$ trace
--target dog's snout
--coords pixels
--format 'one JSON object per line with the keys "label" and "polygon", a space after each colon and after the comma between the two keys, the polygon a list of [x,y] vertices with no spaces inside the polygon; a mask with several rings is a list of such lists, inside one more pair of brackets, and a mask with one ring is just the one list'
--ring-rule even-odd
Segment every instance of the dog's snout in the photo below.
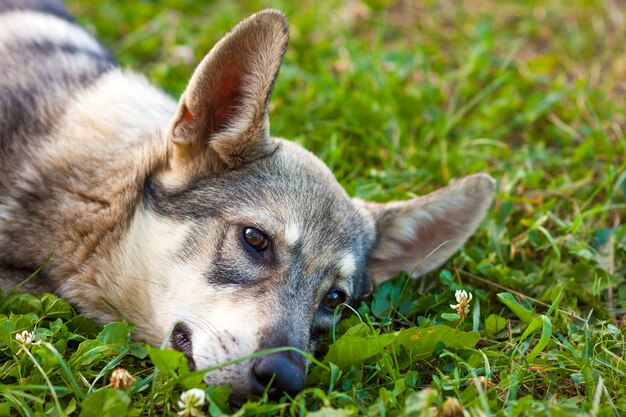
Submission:
{"label": "dog's snout", "polygon": [[[276,399],[284,393],[294,395],[302,391],[305,385],[306,373],[306,368],[303,358],[294,358],[286,352],[257,358],[253,366],[253,372],[254,384],[253,393],[260,396],[267,389],[268,394],[271,398]],[[270,383],[271,385],[267,388]]]}

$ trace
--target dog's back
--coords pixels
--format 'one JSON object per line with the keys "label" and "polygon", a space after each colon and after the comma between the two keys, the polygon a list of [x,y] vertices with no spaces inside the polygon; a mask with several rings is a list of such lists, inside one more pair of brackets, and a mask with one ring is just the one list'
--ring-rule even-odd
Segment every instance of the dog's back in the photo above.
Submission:
{"label": "dog's back", "polygon": [[0,78],[0,147],[2,162],[0,169],[3,178],[14,166],[10,165],[10,153],[19,151],[25,145],[39,137],[44,137],[53,129],[76,91],[86,87],[117,65],[113,57],[84,30],[76,24],[59,0],[0,0],[0,67],[2,71]]}
{"label": "dog's back", "polygon": [[[113,56],[88,33],[75,22],[60,0],[0,0],[0,285],[9,278],[14,278],[7,288],[31,272],[56,248],[57,257],[65,257],[65,262],[81,252],[72,268],[77,268],[86,261],[88,251],[69,242],[92,242],[92,246],[108,233],[104,224],[100,231],[93,227],[93,218],[83,226],[79,223],[89,215],[102,217],[104,222],[119,215],[111,211],[119,199],[110,195],[113,190],[123,190],[131,177],[128,170],[141,158],[132,156],[141,153],[135,144],[147,138],[136,131],[154,131],[172,115],[175,103],[139,76],[120,70]],[[146,102],[154,103],[147,112],[142,110]],[[125,211],[120,206],[114,212]]]}
{"label": "dog's back", "polygon": [[34,264],[25,264],[16,251],[7,251],[5,245],[18,246],[19,240],[10,242],[1,236],[10,234],[11,225],[23,221],[35,221],[41,214],[28,211],[38,206],[36,197],[45,198],[32,182],[33,177],[41,178],[35,162],[45,156],[37,149],[49,146],[59,122],[78,92],[91,84],[105,73],[116,67],[116,63],[112,56],[85,31],[77,25],[60,0],[0,0],[0,237],[0,247],[5,249],[0,257],[0,265],[7,275],[19,274],[20,270],[32,270]]}

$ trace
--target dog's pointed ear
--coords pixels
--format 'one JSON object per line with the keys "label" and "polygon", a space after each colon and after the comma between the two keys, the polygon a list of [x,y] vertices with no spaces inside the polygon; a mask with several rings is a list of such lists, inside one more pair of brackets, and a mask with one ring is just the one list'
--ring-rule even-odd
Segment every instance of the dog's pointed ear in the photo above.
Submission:
{"label": "dog's pointed ear", "polygon": [[474,233],[492,202],[496,182],[488,174],[476,174],[464,178],[446,187],[427,195],[406,201],[381,204],[364,202],[357,199],[356,203],[370,212],[374,220],[376,231],[376,239],[368,261],[368,271],[376,285],[401,271],[412,272],[414,277],[426,273],[442,264]]}
{"label": "dog's pointed ear", "polygon": [[[170,127],[169,136],[173,157],[179,164],[193,160],[197,163],[205,163],[232,168],[241,163],[261,157],[272,151],[274,146],[269,135],[268,103],[288,41],[288,24],[283,14],[276,10],[264,10],[245,19],[236,26],[215,45],[198,66],[180,100],[177,112]],[[208,157],[209,161],[197,161]]]}

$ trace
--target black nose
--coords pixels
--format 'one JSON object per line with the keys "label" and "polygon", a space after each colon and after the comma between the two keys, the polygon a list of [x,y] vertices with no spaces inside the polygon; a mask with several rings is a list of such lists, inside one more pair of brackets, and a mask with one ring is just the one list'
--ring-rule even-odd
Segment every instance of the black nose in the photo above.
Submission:
{"label": "black nose", "polygon": [[257,395],[262,395],[265,391],[267,386],[272,383],[268,390],[268,395],[273,399],[278,399],[284,392],[292,396],[300,392],[305,387],[306,371],[306,367],[304,361],[301,356],[295,357],[288,352],[279,353],[262,357],[256,359],[253,368],[254,386],[253,393]]}

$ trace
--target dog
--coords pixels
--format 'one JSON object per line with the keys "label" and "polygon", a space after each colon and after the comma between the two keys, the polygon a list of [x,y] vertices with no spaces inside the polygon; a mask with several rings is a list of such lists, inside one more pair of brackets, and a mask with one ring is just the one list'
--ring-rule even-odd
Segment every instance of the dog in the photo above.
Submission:
{"label": "dog", "polygon": [[[54,252],[40,274],[21,288],[36,292],[51,291],[70,301],[82,313],[101,323],[123,318],[136,324],[134,337],[155,345],[169,339],[169,346],[184,353],[191,368],[199,370],[268,348],[288,346],[311,352],[335,321],[335,311],[367,294],[372,286],[404,270],[416,277],[440,266],[472,235],[494,199],[494,180],[485,173],[470,175],[424,197],[380,204],[349,197],[325,165],[298,144],[270,135],[268,103],[287,46],[289,25],[281,12],[267,9],[243,20],[224,36],[199,63],[178,103],[138,74],[120,69],[112,55],[75,22],[60,0],[0,0],[0,281],[3,289],[11,289]],[[232,385],[234,399],[269,391],[269,395],[294,394],[304,388],[307,361],[291,351],[251,359],[205,375],[206,383]]]}

